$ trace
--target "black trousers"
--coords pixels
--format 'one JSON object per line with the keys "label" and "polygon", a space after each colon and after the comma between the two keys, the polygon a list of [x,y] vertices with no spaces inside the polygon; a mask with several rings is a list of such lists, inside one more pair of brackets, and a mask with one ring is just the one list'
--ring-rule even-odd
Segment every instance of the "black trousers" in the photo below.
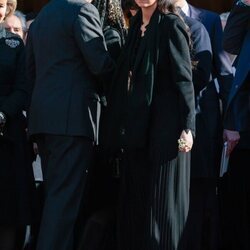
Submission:
{"label": "black trousers", "polygon": [[250,149],[235,149],[230,156],[229,165],[229,170],[227,178],[227,188],[223,194],[227,198],[222,200],[225,202],[222,204],[223,222],[223,249],[230,250],[250,250],[250,183]]}
{"label": "black trousers", "polygon": [[70,250],[74,249],[74,228],[77,217],[81,199],[84,188],[87,173],[92,163],[93,145],[92,141],[85,137],[79,137],[63,136],[43,134],[38,137],[38,147],[41,158],[44,181],[44,187],[45,197],[43,210],[37,245],[37,250]]}

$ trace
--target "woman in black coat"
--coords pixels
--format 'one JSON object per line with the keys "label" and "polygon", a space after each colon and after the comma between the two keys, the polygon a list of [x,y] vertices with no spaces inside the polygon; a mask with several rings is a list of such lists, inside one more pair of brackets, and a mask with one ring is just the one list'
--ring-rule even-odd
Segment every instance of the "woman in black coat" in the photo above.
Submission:
{"label": "woman in black coat", "polygon": [[190,55],[190,41],[186,26],[182,20],[176,13],[171,0],[135,0],[140,9],[136,16],[132,18],[127,41],[123,54],[120,59],[119,63],[108,100],[108,109],[105,124],[100,132],[100,141],[118,157],[121,170],[120,203],[118,222],[118,239],[119,249],[130,250],[139,249],[148,250],[180,250],[183,243],[181,239],[187,218],[189,199],[190,152],[193,142],[193,136],[195,128],[194,106],[194,92],[192,80],[192,69]]}
{"label": "woman in black coat", "polygon": [[[28,100],[28,91],[27,84],[25,80],[24,60],[24,45],[22,39],[13,34],[8,32],[1,26],[0,27],[0,128],[1,132],[0,139],[0,249],[14,249],[15,240],[18,226],[30,224],[31,204],[31,191],[34,187],[32,167],[28,158],[28,148],[26,132],[26,121],[22,111],[24,110]],[[0,0],[0,25],[3,19],[14,11],[16,4],[16,0]]]}

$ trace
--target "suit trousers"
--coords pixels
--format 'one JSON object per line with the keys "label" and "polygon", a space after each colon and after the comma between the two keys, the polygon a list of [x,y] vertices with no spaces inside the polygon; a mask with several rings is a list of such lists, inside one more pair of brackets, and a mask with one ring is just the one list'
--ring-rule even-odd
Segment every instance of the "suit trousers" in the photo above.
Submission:
{"label": "suit trousers", "polygon": [[223,213],[225,213],[228,217],[223,217],[224,221],[224,228],[223,226],[224,234],[223,249],[230,250],[250,250],[250,241],[249,243],[250,235],[250,174],[249,161],[250,149],[241,149],[239,148],[234,150],[230,156],[228,177],[227,184],[227,195],[228,197],[223,207],[224,208]]}
{"label": "suit trousers", "polygon": [[93,154],[93,143],[89,138],[80,136],[76,137],[70,136],[64,136],[45,134],[43,134],[38,136],[37,142],[42,164],[45,197],[43,210],[37,245],[37,250],[70,250],[74,249],[74,229],[85,184],[87,174],[92,162]]}
{"label": "suit trousers", "polygon": [[219,202],[217,192],[217,180],[214,178],[191,178],[190,183],[190,203],[188,217],[186,226],[185,231],[186,243],[187,245],[186,250],[218,250],[219,244]]}

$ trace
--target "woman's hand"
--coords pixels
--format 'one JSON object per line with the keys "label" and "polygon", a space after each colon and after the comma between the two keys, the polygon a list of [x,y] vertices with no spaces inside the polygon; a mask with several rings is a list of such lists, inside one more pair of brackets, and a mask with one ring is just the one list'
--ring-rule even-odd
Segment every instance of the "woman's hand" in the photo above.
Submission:
{"label": "woman's hand", "polygon": [[190,130],[187,132],[184,130],[183,130],[180,136],[180,139],[178,141],[179,147],[179,151],[182,152],[188,152],[192,149],[193,143],[193,136]]}

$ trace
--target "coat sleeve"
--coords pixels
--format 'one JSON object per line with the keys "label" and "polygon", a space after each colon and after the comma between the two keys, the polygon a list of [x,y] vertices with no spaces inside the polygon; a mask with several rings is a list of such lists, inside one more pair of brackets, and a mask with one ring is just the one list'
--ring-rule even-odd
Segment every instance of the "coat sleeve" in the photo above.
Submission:
{"label": "coat sleeve", "polygon": [[95,75],[99,76],[107,73],[112,71],[114,66],[113,61],[109,55],[106,46],[102,30],[100,23],[98,11],[92,4],[87,3],[83,4],[74,23],[74,36],[77,44],[87,64],[90,71]]}
{"label": "coat sleeve", "polygon": [[195,106],[194,89],[192,79],[192,71],[190,53],[189,41],[189,37],[186,31],[186,27],[180,18],[176,18],[173,22],[169,30],[169,46],[171,66],[172,78],[176,85],[178,92],[179,90],[180,102],[179,111],[181,115],[182,119],[182,129],[190,129],[194,135],[195,131]]}
{"label": "coat sleeve", "polygon": [[214,16],[213,25],[213,34],[211,34],[211,41],[213,56],[213,73],[217,80],[218,80],[219,88],[219,92],[220,98],[222,102],[223,108],[223,112],[224,112],[231,87],[234,75],[233,70],[231,59],[222,46],[223,32],[221,21],[219,15]]}
{"label": "coat sleeve", "polygon": [[232,54],[238,55],[240,52],[241,47],[244,40],[244,35],[245,37],[246,32],[250,27],[250,7],[244,6],[239,6],[235,4],[234,5],[229,16],[224,30],[223,45],[224,49],[228,52]]}
{"label": "coat sleeve", "polygon": [[212,65],[212,51],[210,38],[208,33],[206,29],[203,24],[197,21],[196,21],[195,25],[190,26],[191,36],[193,46],[192,47],[192,59],[195,63],[195,65],[193,71],[193,81],[196,94],[197,93],[199,93],[203,88],[207,86],[208,82],[210,81]]}

